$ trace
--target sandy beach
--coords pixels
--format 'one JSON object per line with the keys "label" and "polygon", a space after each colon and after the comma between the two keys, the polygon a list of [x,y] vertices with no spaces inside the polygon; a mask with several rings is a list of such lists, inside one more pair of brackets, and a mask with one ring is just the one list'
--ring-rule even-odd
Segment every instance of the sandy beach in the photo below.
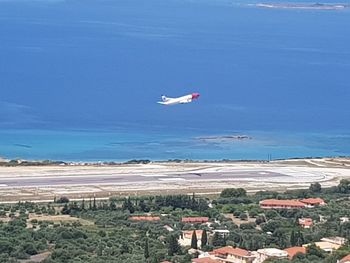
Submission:
{"label": "sandy beach", "polygon": [[307,188],[312,182],[320,182],[324,187],[336,185],[343,178],[350,178],[350,158],[298,159],[264,162],[187,162],[181,163],[159,162],[146,164],[96,165],[81,165],[29,166],[0,167],[0,201],[51,200],[56,196],[67,196],[74,198],[122,196],[131,195],[188,193],[207,194],[215,194],[228,187],[242,187],[251,192],[262,190],[281,190],[301,188]]}

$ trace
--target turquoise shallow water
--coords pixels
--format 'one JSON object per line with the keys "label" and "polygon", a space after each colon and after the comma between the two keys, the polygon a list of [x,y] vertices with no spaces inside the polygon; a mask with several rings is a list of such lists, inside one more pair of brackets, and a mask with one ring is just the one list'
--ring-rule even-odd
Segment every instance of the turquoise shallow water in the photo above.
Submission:
{"label": "turquoise shallow water", "polygon": [[[83,130],[4,130],[0,131],[0,156],[12,159],[16,158],[36,160],[42,160],[46,159],[70,161],[124,161],[132,159],[146,159],[157,160],[180,159],[210,160],[233,159],[237,160],[244,159],[259,159],[266,160],[271,153],[273,159],[301,157],[338,156],[350,155],[350,134],[331,133],[327,134],[312,133],[304,134],[300,133],[262,132],[255,131],[245,132],[233,132],[224,134],[214,133],[209,134],[202,131],[190,131],[172,132],[157,129],[152,131],[145,129],[141,132],[124,129],[110,131],[97,130],[93,131]],[[212,139],[204,141],[201,137],[229,135],[247,135],[252,138],[245,140],[237,140],[229,141]]]}

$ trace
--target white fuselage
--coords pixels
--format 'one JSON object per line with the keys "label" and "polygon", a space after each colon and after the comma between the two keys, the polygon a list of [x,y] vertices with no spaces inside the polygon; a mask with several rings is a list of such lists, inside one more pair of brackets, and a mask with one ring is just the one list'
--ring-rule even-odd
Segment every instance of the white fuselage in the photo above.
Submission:
{"label": "white fuselage", "polygon": [[191,94],[183,96],[176,98],[169,98],[165,96],[162,96],[162,101],[158,102],[160,104],[165,105],[169,105],[184,104],[192,102],[194,99],[198,99],[199,95],[198,93],[195,93]]}

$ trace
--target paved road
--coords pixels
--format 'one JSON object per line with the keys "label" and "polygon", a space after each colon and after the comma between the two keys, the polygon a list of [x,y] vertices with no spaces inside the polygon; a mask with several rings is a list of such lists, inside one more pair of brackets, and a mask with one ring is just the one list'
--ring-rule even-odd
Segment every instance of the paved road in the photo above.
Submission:
{"label": "paved road", "polygon": [[267,171],[233,171],[231,172],[221,172],[199,173],[160,174],[149,175],[127,174],[105,175],[101,174],[97,175],[87,175],[83,176],[79,175],[66,176],[49,175],[34,177],[19,177],[15,178],[5,177],[0,178],[0,188],[13,188],[32,187],[55,186],[91,185],[106,185],[139,184],[153,182],[170,182],[193,181],[207,181],[214,180],[218,181],[233,180],[255,181],[258,180],[267,181],[271,178],[280,177],[285,177],[288,175]]}

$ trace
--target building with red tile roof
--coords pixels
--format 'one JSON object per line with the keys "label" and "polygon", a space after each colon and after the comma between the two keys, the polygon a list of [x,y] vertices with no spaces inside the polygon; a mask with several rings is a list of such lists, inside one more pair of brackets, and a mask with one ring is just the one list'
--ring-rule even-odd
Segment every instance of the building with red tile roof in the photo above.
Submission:
{"label": "building with red tile roof", "polygon": [[241,263],[250,263],[254,261],[255,257],[251,252],[240,248],[234,248],[231,246],[228,246],[217,249],[216,249],[209,253],[212,258],[221,261],[219,262],[228,263],[234,262]]}
{"label": "building with red tile roof", "polygon": [[291,247],[283,250],[288,253],[288,256],[289,260],[292,260],[295,255],[299,253],[306,254],[306,248],[304,247]]}
{"label": "building with red tile roof", "polygon": [[207,217],[183,217],[182,220],[183,223],[207,223],[209,220],[209,218]]}
{"label": "building with red tile roof", "polygon": [[312,218],[302,218],[298,219],[298,221],[299,225],[303,227],[304,228],[311,228],[313,226],[313,222]]}
{"label": "building with red tile roof", "polygon": [[159,221],[160,219],[160,217],[156,216],[133,216],[129,218],[130,220],[137,221]]}
{"label": "building with red tile roof", "polygon": [[260,203],[260,207],[264,209],[295,209],[304,208],[308,205],[297,200],[287,200],[269,199],[265,199],[267,200],[262,200]]}
{"label": "building with red tile roof", "polygon": [[339,262],[340,263],[350,263],[350,254],[342,258]]}
{"label": "building with red tile roof", "polygon": [[326,204],[324,200],[321,198],[308,198],[300,200],[301,202],[306,204],[307,205],[311,207],[317,206],[321,206]]}

